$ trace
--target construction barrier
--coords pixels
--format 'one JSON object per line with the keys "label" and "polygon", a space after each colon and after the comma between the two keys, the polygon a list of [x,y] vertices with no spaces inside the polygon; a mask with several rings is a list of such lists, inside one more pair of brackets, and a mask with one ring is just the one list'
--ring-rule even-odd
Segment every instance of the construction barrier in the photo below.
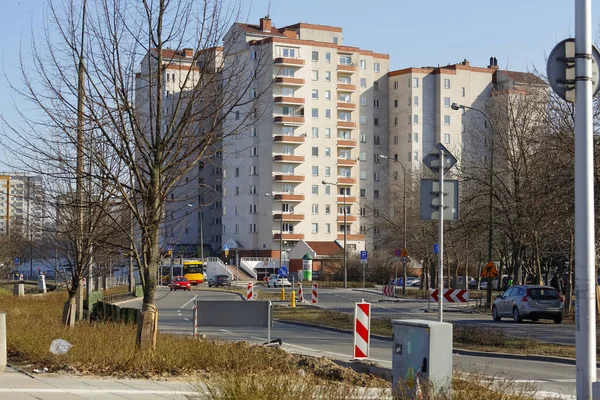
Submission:
{"label": "construction barrier", "polygon": [[369,357],[370,341],[370,326],[371,304],[363,301],[360,303],[355,303],[355,312],[354,335],[354,359],[365,359]]}
{"label": "construction barrier", "polygon": [[198,335],[198,314],[197,307],[196,303],[193,307],[193,336],[197,337],[196,336]]}
{"label": "construction barrier", "polygon": [[[444,302],[453,303],[468,303],[469,295],[469,291],[465,289],[444,289],[444,293],[443,296]],[[437,302],[439,298],[439,291],[440,290],[436,289],[431,292],[430,298],[435,302]]]}
{"label": "construction barrier", "polygon": [[383,292],[382,292],[384,296],[394,297],[394,286],[390,285],[386,285],[388,286],[383,286]]}
{"label": "construction barrier", "polygon": [[247,286],[247,290],[246,299],[248,301],[254,300],[254,293],[253,284],[252,282],[248,282]]}
{"label": "construction barrier", "polygon": [[311,303],[316,305],[317,303],[318,305],[318,284],[315,282],[313,282],[312,289],[312,299]]}
{"label": "construction barrier", "polygon": [[304,302],[303,293],[302,283],[298,283],[298,288],[297,293],[298,291],[297,301],[302,302]]}

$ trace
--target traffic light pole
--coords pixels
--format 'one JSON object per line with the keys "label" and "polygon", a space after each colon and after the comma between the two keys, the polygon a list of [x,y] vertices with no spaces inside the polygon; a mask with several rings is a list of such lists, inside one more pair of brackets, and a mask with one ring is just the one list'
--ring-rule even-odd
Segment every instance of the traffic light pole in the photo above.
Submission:
{"label": "traffic light pole", "polygon": [[444,292],[443,277],[443,255],[444,243],[443,234],[444,224],[443,220],[444,214],[444,163],[444,151],[440,150],[439,193],[439,252],[438,257],[439,261],[438,274],[438,318],[441,323],[443,320],[443,296]]}

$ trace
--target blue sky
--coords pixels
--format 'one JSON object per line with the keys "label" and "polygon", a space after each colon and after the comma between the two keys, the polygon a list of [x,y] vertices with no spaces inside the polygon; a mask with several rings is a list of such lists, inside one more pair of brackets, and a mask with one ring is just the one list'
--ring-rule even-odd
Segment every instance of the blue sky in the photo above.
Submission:
{"label": "blue sky", "polygon": [[[502,1],[478,0],[447,1],[437,0],[381,0],[372,2],[363,0],[270,0],[270,16],[276,27],[303,22],[343,27],[344,44],[378,52],[390,54],[390,69],[455,63],[467,59],[475,66],[487,66],[491,56],[497,57],[500,67],[515,70],[530,70],[534,67],[545,72],[545,57],[557,42],[574,34],[574,1],[556,0],[506,0]],[[2,0],[2,12],[0,16],[0,34],[4,39],[0,47],[2,68],[7,78],[0,78],[0,112],[11,119],[11,94],[5,79],[16,82],[19,77],[17,67],[19,49],[29,52],[31,32],[39,32],[43,22],[43,11],[47,0]],[[269,0],[239,0],[245,9],[248,22],[255,23],[268,12]],[[0,150],[0,170],[4,156]],[[592,22],[596,32],[597,21]]]}

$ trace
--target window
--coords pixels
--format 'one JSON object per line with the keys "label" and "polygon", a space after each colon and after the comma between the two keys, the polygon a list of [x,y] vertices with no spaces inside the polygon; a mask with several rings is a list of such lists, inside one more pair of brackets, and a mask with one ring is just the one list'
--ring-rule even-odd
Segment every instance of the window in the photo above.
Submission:
{"label": "window", "polygon": [[366,82],[366,78],[360,78],[360,87],[362,88],[366,88],[367,84]]}
{"label": "window", "polygon": [[449,115],[445,115],[444,118],[444,125],[450,125],[450,117]]}
{"label": "window", "polygon": [[254,157],[258,155],[258,151],[257,147],[251,147],[250,156],[253,156]]}
{"label": "window", "polygon": [[325,214],[328,215],[330,214],[331,207],[328,203],[326,206],[325,204]]}
{"label": "window", "polygon": [[282,213],[293,213],[294,211],[294,207],[291,205],[287,203],[284,203],[281,205]]}
{"label": "window", "polygon": [[235,177],[239,177],[239,167],[236,167],[235,170]]}
{"label": "window", "polygon": [[367,61],[365,60],[360,60],[360,69],[362,70],[366,70],[367,68]]}
{"label": "window", "polygon": [[376,145],[380,145],[380,137],[379,135],[375,135],[374,138],[374,144]]}
{"label": "window", "polygon": [[325,177],[330,177],[330,169],[331,171],[330,167],[325,167],[325,169],[324,173]]}
{"label": "window", "polygon": [[346,130],[342,130],[338,132],[338,138],[344,140],[351,140],[351,132]]}
{"label": "window", "polygon": [[314,233],[318,233],[318,223],[312,223],[311,226],[311,232]]}
{"label": "window", "polygon": [[399,141],[398,135],[395,135],[393,138],[393,144],[396,145],[400,142]]}
{"label": "window", "polygon": [[394,90],[397,90],[399,87],[399,83],[398,81],[394,81],[393,86]]}
{"label": "window", "polygon": [[374,108],[379,108],[380,106],[380,100],[378,99],[374,99]]}
{"label": "window", "polygon": [[312,70],[311,79],[314,81],[318,81],[318,70]]}
{"label": "window", "polygon": [[238,196],[239,196],[240,192],[239,186],[236,186],[235,189],[235,195]]}
{"label": "window", "polygon": [[374,162],[376,163],[380,163],[380,155],[378,154],[374,154]]}
{"label": "window", "polygon": [[360,196],[361,198],[365,198],[366,196],[366,189],[360,189]]}
{"label": "window", "polygon": [[366,152],[363,151],[359,153],[359,160],[362,161],[366,161]]}
{"label": "window", "polygon": [[326,52],[325,55],[325,61],[326,63],[330,63],[331,61],[331,54],[330,52]]}
{"label": "window", "polygon": [[346,65],[351,66],[352,64],[352,60],[350,56],[340,56],[339,60],[341,65]]}
{"label": "window", "polygon": [[312,108],[311,110],[311,114],[312,118],[318,118],[318,109],[316,108]]}
{"label": "window", "polygon": [[418,152],[414,151],[416,152],[413,152],[413,159],[414,161],[418,161]]}
{"label": "window", "polygon": [[316,89],[312,89],[311,94],[312,99],[317,100],[318,98],[318,90]]}
{"label": "window", "polygon": [[239,224],[235,224],[235,233],[238,234],[239,234]]}
{"label": "window", "polygon": [[255,98],[257,97],[257,93],[256,89],[252,88],[249,89],[249,94],[250,98]]}
{"label": "window", "polygon": [[339,195],[342,196],[347,195],[345,196],[350,196],[350,188],[348,187],[340,187],[339,190]]}
{"label": "window", "polygon": [[413,124],[418,125],[419,121],[419,117],[416,113],[414,116],[413,114]]}
{"label": "window", "polygon": [[379,178],[379,174],[378,172],[374,172],[374,181],[377,181],[381,180]]}
{"label": "window", "polygon": [[408,115],[408,124],[411,125],[412,123],[412,115]]}
{"label": "window", "polygon": [[414,96],[413,99],[413,104],[414,106],[418,106],[419,104],[419,98],[418,96]]}
{"label": "window", "polygon": [[329,233],[327,234],[331,233],[331,225],[330,223],[326,223],[325,226],[325,233]]}
{"label": "window", "polygon": [[418,88],[419,86],[419,78],[413,78],[413,86],[414,88]]}
{"label": "window", "polygon": [[351,112],[341,111],[339,113],[339,120],[344,121],[350,122],[351,120]]}
{"label": "window", "polygon": [[250,130],[250,136],[252,137],[256,137],[257,135],[257,131],[256,127],[251,127]]}
{"label": "window", "polygon": [[380,193],[379,190],[374,190],[374,198],[377,199],[380,197]]}
{"label": "window", "polygon": [[462,87],[462,97],[465,97],[466,95],[466,91],[465,87]]}
{"label": "window", "polygon": [[333,37],[333,42],[334,44],[338,44],[338,37]]}
{"label": "window", "polygon": [[291,48],[280,48],[279,50],[281,55],[284,57],[293,58],[295,58],[295,49]]}
{"label": "window", "polygon": [[366,106],[367,104],[367,100],[365,96],[360,96],[360,105],[362,106]]}
{"label": "window", "polygon": [[327,119],[331,119],[331,111],[330,109],[326,109],[325,112],[325,118]]}
{"label": "window", "polygon": [[408,143],[411,143],[412,140],[412,136],[410,132],[408,135]]}
{"label": "window", "polygon": [[418,143],[418,133],[413,133],[413,141],[414,143]]}
{"label": "window", "polygon": [[380,63],[376,62],[374,64],[374,72],[379,73],[380,71]]}
{"label": "window", "polygon": [[241,112],[237,111],[235,113],[235,119],[238,120],[240,119],[240,113]]}
{"label": "window", "polygon": [[252,50],[250,53],[250,59],[252,60],[256,60],[258,56],[258,54],[257,50]]}
{"label": "window", "polygon": [[312,169],[312,176],[313,176],[317,177],[318,175],[318,166],[312,166],[311,171]]}
{"label": "window", "polygon": [[319,193],[319,186],[317,185],[312,185],[312,194],[314,195],[318,195]]}
{"label": "window", "polygon": [[376,81],[373,83],[373,87],[375,91],[379,91],[380,90],[380,86],[378,81]]}
{"label": "window", "polygon": [[380,118],[378,117],[374,117],[374,124],[375,126],[379,126],[380,124]]}
{"label": "window", "polygon": [[444,89],[450,89],[450,79],[444,79],[443,84]]}
{"label": "window", "polygon": [[398,126],[398,117],[395,117],[394,120],[394,126]]}
{"label": "window", "polygon": [[364,115],[360,115],[360,124],[362,125],[366,125],[366,116]]}
{"label": "window", "polygon": [[254,195],[256,195],[257,191],[257,189],[256,185],[250,185],[249,192],[249,194]]}
{"label": "window", "polygon": [[319,134],[318,133],[318,127],[312,127],[311,133],[311,137],[316,138],[318,138]]}
{"label": "window", "polygon": [[331,156],[331,149],[330,147],[326,147],[325,149],[325,153],[324,154],[326,158],[330,158]]}
{"label": "window", "polygon": [[319,55],[317,51],[312,51],[312,61],[318,61],[319,57],[318,57]]}
{"label": "window", "polygon": [[294,111],[292,108],[292,107],[287,106],[283,106],[282,109],[282,115],[293,115]]}
{"label": "window", "polygon": [[397,108],[398,106],[398,99],[395,99],[394,102],[394,107]]}
{"label": "window", "polygon": [[312,204],[312,213],[313,215],[317,215],[318,213],[318,204]]}
{"label": "window", "polygon": [[319,149],[318,147],[312,147],[312,156],[314,157],[318,157]]}
{"label": "window", "polygon": [[450,107],[450,97],[444,97],[444,106],[446,107]]}
{"label": "window", "polygon": [[331,138],[331,128],[325,128],[325,138]]}
{"label": "window", "polygon": [[331,188],[330,185],[326,185],[325,188],[325,194],[329,196],[331,192]]}
{"label": "window", "polygon": [[257,224],[253,223],[251,224],[249,224],[250,233],[256,233],[257,231]]}
{"label": "window", "polygon": [[366,180],[366,172],[367,171],[361,170],[359,174],[361,180]]}
{"label": "window", "polygon": [[367,143],[366,134],[362,133],[360,135],[360,143]]}
{"label": "window", "polygon": [[331,73],[330,71],[326,71],[325,74],[325,81],[330,82],[331,80]]}
{"label": "window", "polygon": [[326,90],[325,93],[325,100],[331,100],[331,92],[330,90]]}
{"label": "window", "polygon": [[444,134],[444,142],[445,144],[449,144],[450,142],[450,134],[446,134],[448,133]]}
{"label": "window", "polygon": [[250,214],[255,214],[257,209],[257,208],[256,204],[252,204],[249,206],[250,210]]}
{"label": "window", "polygon": [[295,71],[293,68],[287,67],[286,68],[282,68],[279,72],[279,76],[288,77],[294,77]]}
{"label": "window", "polygon": [[257,166],[250,166],[250,175],[257,175]]}

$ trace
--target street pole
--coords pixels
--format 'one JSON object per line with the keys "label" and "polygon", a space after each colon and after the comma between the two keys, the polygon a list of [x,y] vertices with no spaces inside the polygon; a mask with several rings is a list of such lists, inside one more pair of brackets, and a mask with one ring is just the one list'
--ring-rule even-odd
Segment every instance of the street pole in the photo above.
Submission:
{"label": "street pole", "polygon": [[[404,174],[403,181],[403,249],[406,249],[407,243],[407,230],[406,217],[407,219],[406,212],[406,171],[403,165],[399,163],[402,167],[403,171],[403,176]],[[406,295],[406,284],[407,278],[406,263],[403,262],[403,280],[402,291],[403,295]]]}
{"label": "street pole", "polygon": [[367,262],[363,263],[363,289],[367,288],[366,287],[366,283],[365,285],[366,279],[366,263]]}
{"label": "street pole", "polygon": [[439,194],[439,203],[440,201],[439,210],[439,248],[438,287],[438,318],[441,323],[443,320],[443,300],[444,296],[443,273],[443,248],[444,244],[443,237],[443,229],[444,225],[443,221],[444,201],[444,168],[445,164],[444,159],[444,151],[440,149],[440,161]]}
{"label": "street pole", "polygon": [[279,268],[281,271],[282,263],[282,257],[283,251],[282,253],[283,247],[283,205],[282,207],[280,219],[280,245],[279,264]]}
{"label": "street pole", "polygon": [[592,386],[596,379],[596,348],[595,271],[594,188],[593,172],[594,168],[592,110],[592,69],[591,0],[575,0],[575,71],[576,77],[575,128],[575,253],[576,267],[575,280],[576,310],[575,314],[576,334],[576,384],[577,400],[592,399]]}
{"label": "street pole", "polygon": [[345,188],[341,188],[343,189],[343,201],[344,207],[343,205],[344,219],[344,253],[343,257],[344,271],[344,288],[347,288],[347,249],[346,251],[347,243],[347,221],[346,198],[346,192]]}

